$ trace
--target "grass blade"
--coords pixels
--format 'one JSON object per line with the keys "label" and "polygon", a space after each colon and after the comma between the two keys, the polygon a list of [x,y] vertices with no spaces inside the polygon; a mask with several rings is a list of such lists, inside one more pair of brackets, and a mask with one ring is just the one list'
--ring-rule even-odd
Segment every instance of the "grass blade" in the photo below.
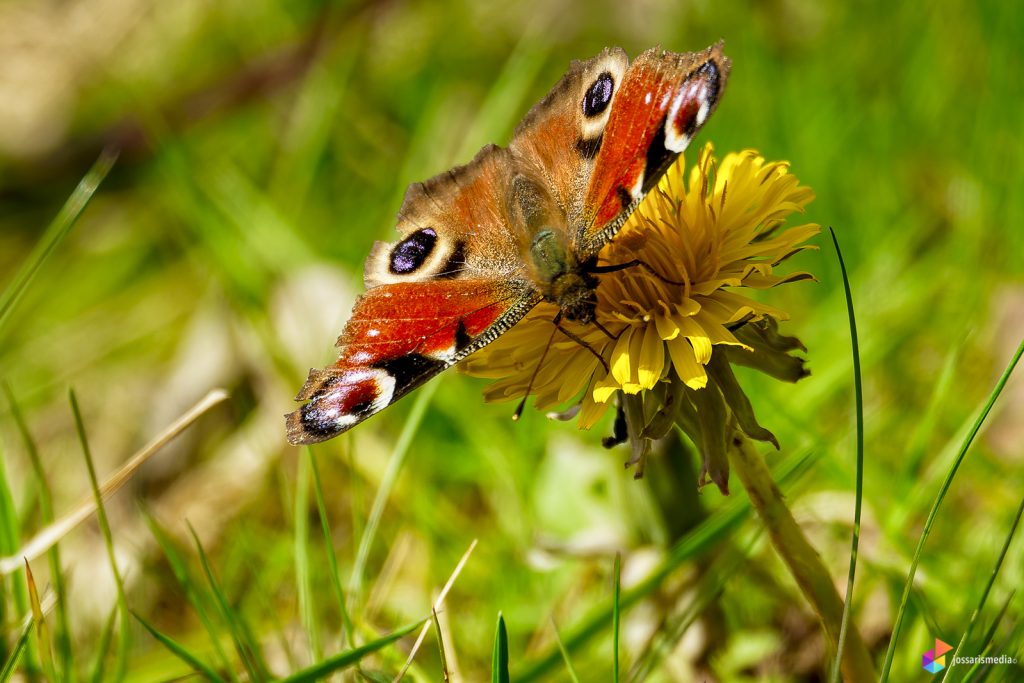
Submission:
{"label": "grass blade", "polygon": [[[135,454],[120,468],[103,482],[99,489],[102,498],[106,498],[116,493],[147,460],[213,407],[228,398],[228,394],[219,388],[211,391],[156,438]],[[71,511],[40,531],[18,550],[0,559],[0,576],[8,574],[20,568],[24,558],[32,561],[48,550],[75,527],[90,517],[96,510],[96,499],[93,497],[77,506]]]}
{"label": "grass blade", "polygon": [[202,569],[215,599],[215,603],[221,616],[227,625],[237,652],[252,681],[261,681],[270,679],[268,671],[260,656],[259,651],[248,630],[244,623],[230,606],[219,585],[205,552],[193,527],[189,524],[189,530],[197,549]]}
{"label": "grass blade", "polygon": [[307,634],[310,662],[318,661],[322,656],[319,631],[314,606],[309,549],[308,509],[309,501],[309,484],[310,472],[308,460],[299,456],[297,464],[296,488],[294,510],[294,531],[293,535],[295,568],[300,618]]}
{"label": "grass blade", "polygon": [[613,599],[612,608],[613,630],[613,683],[619,683],[619,643],[621,619],[621,553],[616,553],[613,572]]}
{"label": "grass blade", "polygon": [[[817,550],[811,545],[804,530],[797,522],[779,489],[772,481],[772,475],[765,461],[750,439],[735,431],[728,452],[730,465],[742,484],[767,533],[772,546],[799,588],[805,601],[815,614],[825,636],[828,650],[836,651],[844,606],[832,576]],[[856,627],[850,630],[847,647],[840,664],[843,677],[852,681],[866,681],[875,678],[873,659]]]}
{"label": "grass blade", "polygon": [[[54,635],[60,663],[60,669],[70,675],[74,667],[71,644],[65,585],[58,546],[54,544],[47,552],[51,579],[56,602],[56,626]],[[37,446],[29,430],[19,405],[10,386],[4,382],[4,389],[13,419],[29,456],[37,482],[41,520],[46,525],[52,524],[54,520],[52,494]]]}
{"label": "grass blade", "polygon": [[1024,352],[1024,341],[1022,341],[987,399],[985,404],[965,438],[941,486],[930,510],[913,556],[882,669],[880,681],[887,682],[895,653],[895,649],[905,614],[917,568],[926,542],[940,506],[969,448],[987,417]]}
{"label": "grass blade", "polygon": [[[1003,604],[986,633],[982,641],[979,645],[980,652],[983,656],[988,655],[993,651],[992,642],[995,636],[997,630],[1004,617],[1007,610],[1014,596],[1012,591]],[[974,678],[984,664],[980,661],[975,663],[961,679],[963,682],[978,680],[982,680],[981,676]]]}
{"label": "grass blade", "polygon": [[[175,577],[185,593],[185,598],[194,608],[209,637],[211,643],[223,669],[233,674],[233,670],[230,661],[221,644],[221,634],[210,615],[207,605],[211,602],[210,596],[193,579],[185,561],[168,534],[148,511],[144,510],[143,515],[149,529],[164,553]],[[233,681],[237,679],[232,675]]]}
{"label": "grass blade", "polygon": [[[469,559],[477,544],[478,540],[474,539],[459,561],[432,605],[432,613],[441,608],[448,593]],[[399,683],[412,664],[416,654],[425,638],[430,626],[431,622],[427,620],[413,646],[401,671],[393,678],[393,683]]]}
{"label": "grass blade", "polygon": [[392,633],[361,646],[327,658],[314,665],[283,679],[280,683],[310,683],[318,681],[335,672],[346,668],[358,663],[367,656],[382,649],[414,631],[430,619],[425,619],[408,625]]}
{"label": "grass blade", "polygon": [[[0,443],[0,552],[11,552],[19,544],[19,531],[18,514],[7,473],[7,460]],[[29,600],[26,583],[18,577],[12,580],[11,591],[13,598],[15,613],[19,616],[29,611]],[[13,619],[7,614],[7,605],[6,587],[0,574],[0,624],[13,623]],[[35,658],[31,643],[28,644],[27,666],[35,670]],[[0,637],[0,656],[6,656],[6,641]],[[12,570],[18,569],[24,572],[24,565],[18,562]]]}
{"label": "grass blade", "polygon": [[68,233],[75,223],[116,161],[116,153],[110,150],[104,150],[65,203],[19,271],[0,296],[0,339],[2,339],[3,331],[6,321],[44,263]]}
{"label": "grass blade", "polygon": [[[629,607],[648,595],[678,566],[716,544],[719,540],[739,526],[740,522],[750,513],[749,501],[737,497],[674,546],[666,560],[644,581],[624,592],[620,599],[620,606]],[[570,653],[581,646],[606,629],[612,615],[613,608],[611,604],[586,616],[581,624],[574,627],[563,641],[563,647]],[[544,679],[545,674],[557,664],[561,658],[560,653],[556,650],[531,663],[515,677],[522,683]]]}
{"label": "grass blade", "polygon": [[493,650],[492,659],[492,670],[491,679],[492,683],[510,683],[509,664],[508,637],[503,615],[499,612],[498,617]]}
{"label": "grass blade", "polygon": [[117,591],[117,602],[119,617],[119,638],[113,681],[121,681],[124,677],[130,636],[127,601],[122,579],[117,566],[112,534],[103,502],[103,494],[100,487],[80,410],[74,390],[69,391],[69,400],[75,423],[76,430],[86,463],[91,487],[96,507],[97,519],[103,538]]}
{"label": "grass blade", "polygon": [[32,627],[31,619],[23,628],[15,645],[0,671],[0,683],[7,683],[12,680],[16,668],[27,646],[29,637]]}
{"label": "grass blade", "polygon": [[444,643],[444,639],[441,626],[436,608],[431,610],[431,622],[434,628],[437,638],[442,675],[442,680],[446,682],[450,681],[450,671],[446,649]]}
{"label": "grass blade", "polygon": [[215,683],[227,683],[214,670],[190,652],[183,646],[168,636],[161,633],[137,614],[131,613],[139,623],[157,640],[162,644],[173,654],[184,662],[198,674]]}
{"label": "grass blade", "polygon": [[350,647],[354,647],[353,635],[354,630],[350,616],[347,609],[344,592],[342,586],[333,537],[329,525],[325,500],[315,457],[311,448],[307,447],[305,450],[308,456],[314,485],[314,489],[324,540],[325,549],[331,581],[341,616],[345,641]]}
{"label": "grass blade", "polygon": [[36,625],[36,638],[37,644],[36,648],[44,671],[48,679],[52,681],[58,680],[54,666],[52,642],[40,599],[36,583],[29,562],[25,561],[26,580],[33,618]]}
{"label": "grass blade", "polygon": [[572,664],[569,653],[566,649],[554,620],[552,618],[552,626],[556,642],[565,664],[567,671],[572,683],[580,683],[580,680]]}
{"label": "grass blade", "polygon": [[430,401],[438,386],[437,382],[429,383],[420,389],[397,442],[380,485],[376,493],[357,551],[352,571],[349,589],[349,598],[357,602],[361,596],[363,578],[370,551],[385,507],[402,468],[410,447]]}
{"label": "grass blade", "polygon": [[843,609],[835,659],[831,670],[830,683],[837,683],[839,679],[843,652],[845,647],[852,610],[852,604],[861,527],[864,465],[864,422],[862,376],[859,345],[855,313],[848,274],[835,232],[831,227],[829,229],[839,263],[843,282],[850,330],[851,352],[853,365],[856,425],[856,459],[855,504],[847,587],[843,603]]}
{"label": "grass blade", "polygon": [[89,670],[90,672],[87,679],[91,683],[103,683],[105,674],[105,669],[106,659],[113,636],[114,628],[117,621],[118,610],[116,606],[111,611],[109,616],[106,621],[98,639],[93,648],[93,660]]}
{"label": "grass blade", "polygon": [[[954,662],[960,654],[988,599],[990,592],[999,573],[1024,511],[1024,498],[1022,498],[1006,538],[978,602],[971,616],[968,624],[951,657]],[[946,669],[941,680],[945,681],[949,669]]]}
{"label": "grass blade", "polygon": [[978,646],[983,650],[987,649],[994,638],[999,625],[1002,621],[1016,592],[1011,591],[993,620],[983,639]]}
{"label": "grass blade", "polygon": [[669,657],[684,636],[687,630],[705,610],[721,596],[726,584],[740,568],[748,563],[755,541],[763,534],[759,529],[741,549],[728,548],[701,572],[700,578],[689,591],[695,596],[684,609],[668,617],[653,635],[633,666],[628,679],[631,683],[637,683],[648,680],[657,665]]}
{"label": "grass blade", "polygon": [[[986,680],[995,671],[996,664],[992,662],[979,662],[970,670],[963,680],[978,681],[979,683]],[[1009,644],[1015,640],[1019,641],[1019,637],[1024,630],[1024,626],[1018,621],[997,648],[988,648],[982,656],[996,656],[996,653],[1007,652]],[[1024,670],[1019,661],[1006,665],[1000,665],[1001,674],[999,681],[1020,681],[1024,675]],[[1011,667],[1004,670],[1004,666]]]}

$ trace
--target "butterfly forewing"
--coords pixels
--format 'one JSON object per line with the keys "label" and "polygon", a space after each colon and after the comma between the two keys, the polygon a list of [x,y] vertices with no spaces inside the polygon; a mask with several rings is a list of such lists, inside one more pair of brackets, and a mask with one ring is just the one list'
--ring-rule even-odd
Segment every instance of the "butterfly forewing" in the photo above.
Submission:
{"label": "butterfly forewing", "polygon": [[596,254],[615,233],[648,190],[654,186],[675,159],[686,147],[716,107],[730,69],[730,61],[723,55],[721,42],[698,53],[673,53],[655,49],[644,52],[629,67],[620,86],[617,98],[606,123],[602,140],[583,200],[584,214],[576,235],[578,256],[581,261]]}
{"label": "butterfly forewing", "polygon": [[412,282],[381,285],[370,290],[359,299],[338,341],[340,352],[338,361],[322,370],[313,370],[295,399],[309,403],[287,416],[287,437],[292,444],[316,443],[335,436],[379,411],[463,357],[490,341],[521,318],[533,304],[522,284],[491,279],[461,279],[441,282]]}
{"label": "butterfly forewing", "polygon": [[593,168],[595,157],[601,147],[604,130],[618,94],[620,84],[628,68],[628,59],[624,51],[614,47],[589,60],[572,62],[568,71],[543,100],[533,107],[516,129],[509,147],[517,171],[531,177],[546,188],[563,215],[563,223],[572,223],[583,215],[584,190]]}

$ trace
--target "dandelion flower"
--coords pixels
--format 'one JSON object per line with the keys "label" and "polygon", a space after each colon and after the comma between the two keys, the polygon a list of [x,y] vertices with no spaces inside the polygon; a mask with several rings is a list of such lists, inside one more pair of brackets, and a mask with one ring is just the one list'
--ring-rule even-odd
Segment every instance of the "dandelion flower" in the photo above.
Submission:
{"label": "dandelion flower", "polygon": [[804,242],[821,230],[815,223],[784,228],[785,218],[813,200],[813,192],[789,173],[786,162],[769,163],[754,150],[728,154],[718,163],[707,143],[687,177],[681,156],[600,255],[601,264],[621,264],[639,259],[643,265],[600,275],[596,324],[561,323],[580,341],[558,334],[548,347],[557,306],[545,302],[501,338],[467,359],[460,367],[469,374],[497,379],[485,392],[487,400],[511,400],[532,392],[538,410],[574,402],[567,414],[578,415],[579,428],[590,428],[611,406],[618,405],[615,433],[606,446],[630,439],[638,477],[652,440],[662,437],[677,423],[703,453],[702,484],[709,479],[727,492],[727,439],[735,427],[754,439],[776,443],[774,436],[756,422],[751,405],[731,371],[731,363],[753,367],[779,379],[795,381],[807,375],[803,360],[790,353],[803,347],[799,340],[778,334],[777,321],[789,319],[783,311],[745,296],[741,288],[764,289],[813,277],[806,271],[777,276],[773,268],[793,254],[812,247]]}

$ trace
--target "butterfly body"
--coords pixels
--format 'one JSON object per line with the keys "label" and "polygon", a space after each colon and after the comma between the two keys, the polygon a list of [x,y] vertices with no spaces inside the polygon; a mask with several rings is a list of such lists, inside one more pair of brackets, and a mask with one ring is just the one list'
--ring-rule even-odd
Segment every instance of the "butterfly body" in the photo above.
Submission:
{"label": "butterfly body", "polygon": [[567,320],[592,322],[597,301],[598,254],[705,121],[717,103],[730,67],[718,44],[696,54],[648,50],[630,65],[623,50],[607,50],[591,60],[573,63],[564,78],[524,117],[507,148],[486,145],[471,162],[409,187],[398,218],[399,242],[375,244],[367,260],[364,275],[367,291],[358,301],[337,343],[341,350],[335,364],[312,372],[296,399],[307,403],[287,417],[287,437],[292,444],[313,443],[333,437],[379,411],[431,377],[494,340],[541,301],[554,302]]}

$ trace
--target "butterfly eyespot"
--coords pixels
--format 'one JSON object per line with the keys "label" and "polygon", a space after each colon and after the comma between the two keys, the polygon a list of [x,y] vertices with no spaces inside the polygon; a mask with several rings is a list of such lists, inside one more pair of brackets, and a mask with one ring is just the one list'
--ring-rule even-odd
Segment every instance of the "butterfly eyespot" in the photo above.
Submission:
{"label": "butterfly eyespot", "polygon": [[606,109],[612,97],[614,86],[614,81],[610,72],[602,72],[590,87],[584,97],[582,104],[582,109],[585,116],[592,117],[599,115]]}
{"label": "butterfly eyespot", "polygon": [[433,250],[437,240],[437,233],[432,228],[424,228],[413,233],[396,245],[390,254],[390,271],[394,274],[399,275],[411,273],[421,267],[424,262]]}
{"label": "butterfly eyespot", "polygon": [[708,85],[708,102],[713,105],[717,100],[721,76],[718,67],[713,60],[708,60],[697,70],[696,74],[705,78]]}

